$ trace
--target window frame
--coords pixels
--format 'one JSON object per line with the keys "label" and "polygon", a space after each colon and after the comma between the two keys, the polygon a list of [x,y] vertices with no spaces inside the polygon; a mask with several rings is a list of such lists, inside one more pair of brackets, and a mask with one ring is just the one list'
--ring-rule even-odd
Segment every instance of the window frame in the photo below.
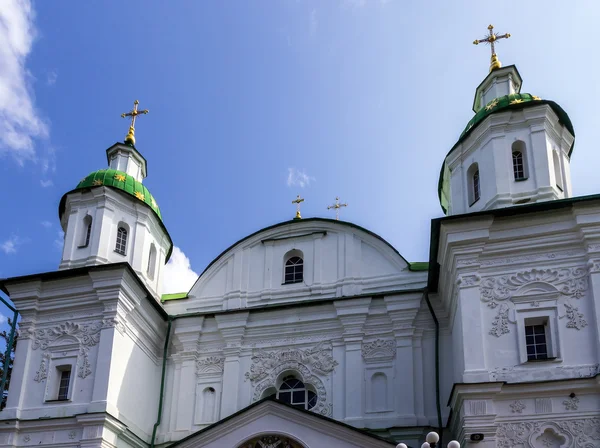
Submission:
{"label": "window frame", "polygon": [[467,171],[467,190],[469,208],[479,201],[481,197],[481,180],[479,167],[477,162],[473,162],[469,167]]}
{"label": "window frame", "polygon": [[[56,368],[59,372],[59,376],[57,374],[58,382],[57,401],[67,401],[70,399],[71,379],[72,371],[70,365],[66,366],[62,366]],[[65,386],[62,381],[65,380],[65,374],[68,373],[66,379],[66,390],[63,390]]]}
{"label": "window frame", "polygon": [[[275,398],[294,407],[300,408],[301,405],[303,410],[311,410],[318,404],[318,395],[312,386],[306,383],[296,375],[290,374],[283,377],[282,381],[276,389]],[[304,392],[304,401],[295,403],[294,401],[296,394],[300,393]],[[288,384],[293,381],[296,381],[296,384],[288,389],[282,389],[284,385]],[[290,401],[288,402],[280,397],[281,393],[290,395]],[[295,387],[299,384],[303,387]],[[314,403],[309,407],[311,401]]]}
{"label": "window frame", "polygon": [[[513,177],[515,182],[520,182],[528,180],[529,176],[528,164],[527,149],[525,142],[521,140],[515,140],[511,146],[511,160],[513,171]],[[518,162],[520,165],[521,177],[518,176],[518,169],[515,158],[515,154],[520,154],[520,161]]]}
{"label": "window frame", "polygon": [[147,270],[146,274],[150,280],[154,280],[155,277],[157,256],[158,256],[156,247],[154,243],[151,243],[150,248],[148,255],[148,259]]}
{"label": "window frame", "polygon": [[[287,254],[286,255],[284,264],[283,269],[283,284],[286,285],[296,284],[300,283],[304,283],[305,264],[303,254],[299,251],[294,250]],[[293,264],[289,264],[294,259],[300,260]],[[288,275],[292,275],[292,280],[288,280]],[[288,268],[291,268],[291,272],[288,273]],[[300,271],[298,275],[298,267],[300,267]],[[296,278],[299,274],[300,278]]]}
{"label": "window frame", "polygon": [[[117,233],[115,243],[115,247],[114,252],[124,256],[128,255],[127,254],[127,249],[129,233],[129,228],[123,223],[119,223],[117,227]],[[122,235],[123,231],[125,235],[123,239]],[[121,251],[120,246],[124,247]]]}
{"label": "window frame", "polygon": [[[557,302],[558,294],[553,294],[549,297],[531,298],[526,301],[521,298],[517,299],[516,307],[516,319],[518,343],[518,353],[520,364],[528,364],[544,362],[562,362],[561,357],[559,327],[557,323],[558,315],[558,307]],[[526,326],[545,324],[547,359],[542,359],[530,360],[527,353],[527,349]],[[537,303],[536,308],[532,309],[530,303]]]}
{"label": "window frame", "polygon": [[552,161],[554,172],[555,181],[555,185],[559,190],[560,192],[564,192],[564,182],[562,169],[561,158],[558,151],[555,147],[552,151]]}

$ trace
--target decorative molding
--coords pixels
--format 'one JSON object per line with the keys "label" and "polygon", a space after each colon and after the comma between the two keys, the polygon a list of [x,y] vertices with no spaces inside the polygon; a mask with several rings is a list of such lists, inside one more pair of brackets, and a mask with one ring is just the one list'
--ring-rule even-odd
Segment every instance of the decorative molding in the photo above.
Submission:
{"label": "decorative molding", "polygon": [[522,402],[519,400],[515,400],[514,402],[510,404],[511,412],[513,413],[517,413],[521,414],[524,409],[526,408],[526,405]]}
{"label": "decorative molding", "polygon": [[586,418],[582,419],[559,421],[533,421],[513,423],[501,423],[498,427],[496,433],[496,447],[501,448],[527,447],[542,446],[553,448],[565,447],[574,448],[588,448],[600,446],[600,418]]}
{"label": "decorative molding", "polygon": [[288,438],[278,435],[269,435],[256,438],[242,444],[239,448],[253,448],[257,447],[264,448],[300,448],[300,445]]}
{"label": "decorative molding", "polygon": [[503,303],[500,307],[497,314],[492,323],[492,327],[488,333],[494,336],[499,337],[510,332],[508,325],[509,321],[509,306]]}
{"label": "decorative molding", "polygon": [[25,443],[29,442],[31,440],[31,436],[27,434],[28,435],[24,435],[23,439]]}
{"label": "decorative molding", "polygon": [[504,381],[514,383],[520,383],[530,381],[545,381],[563,379],[569,379],[590,378],[595,376],[600,373],[600,364],[572,366],[563,366],[550,363],[543,366],[541,365],[535,369],[525,368],[522,366],[503,367],[490,370],[490,381]]}
{"label": "decorative molding", "polygon": [[547,414],[552,412],[552,400],[549,398],[536,398],[535,401],[535,412],[538,414]]}
{"label": "decorative molding", "polygon": [[471,258],[469,259],[462,259],[457,261],[457,267],[465,267],[469,266],[478,265],[480,264],[478,258]]}
{"label": "decorative molding", "polygon": [[329,349],[325,348],[325,343],[320,343],[316,346],[305,350],[292,348],[271,352],[260,350],[252,357],[252,363],[250,371],[244,375],[254,384],[261,381],[269,376],[269,372],[283,363],[295,362],[300,363],[323,375],[331,373],[338,364],[333,358]]}
{"label": "decorative molding", "polygon": [[[77,340],[79,344],[78,369],[78,377],[85,378],[92,373],[92,371],[88,356],[89,349],[99,343],[100,337],[100,331],[104,328],[110,327],[114,324],[108,320],[99,321],[87,324],[81,324],[69,322],[64,323],[51,328],[35,330],[30,330],[30,336],[33,340],[32,347],[33,351],[39,348],[46,350],[56,341],[65,336],[71,337]],[[43,370],[48,368],[44,364],[44,357],[34,380],[39,382],[47,377],[47,373]]]}
{"label": "decorative molding", "polygon": [[514,293],[522,287],[528,284],[536,282],[540,282],[549,284],[553,286],[563,295],[576,298],[580,298],[584,296],[588,285],[587,278],[588,270],[581,267],[573,268],[551,269],[533,269],[525,271],[521,271],[514,274],[497,277],[486,278],[481,284],[481,295],[482,301],[486,302],[491,307],[496,307],[492,303],[511,299]]}
{"label": "decorative molding", "polygon": [[197,369],[197,374],[222,373],[224,369],[224,364],[225,358],[218,357],[214,356],[209,357],[198,360],[196,365]]}
{"label": "decorative molding", "polygon": [[469,415],[483,415],[487,414],[487,402],[484,400],[473,400],[469,402]]}
{"label": "decorative molding", "polygon": [[310,410],[323,415],[332,416],[332,404],[327,402],[327,391],[319,375],[326,376],[332,372],[338,364],[331,355],[331,348],[320,342],[316,347],[306,349],[288,348],[276,351],[258,350],[256,354],[252,356],[252,363],[249,372],[246,372],[245,377],[250,380],[255,387],[253,395],[253,402],[261,399],[264,391],[275,386],[279,375],[286,371],[293,371],[298,373],[303,381],[315,388],[317,396],[317,404]]}
{"label": "decorative molding", "polygon": [[566,312],[566,316],[560,316],[560,318],[567,317],[567,321],[566,328],[574,328],[578,330],[587,326],[587,323],[582,313],[579,313],[578,307],[574,306],[567,302],[564,305]]}
{"label": "decorative molding", "polygon": [[486,260],[482,260],[480,263],[481,267],[487,267],[503,265],[512,265],[517,263],[526,262],[546,260],[552,260],[569,257],[586,255],[580,250],[572,250],[561,252],[551,253],[509,257],[500,259]]}
{"label": "decorative molding", "polygon": [[391,360],[395,358],[396,354],[396,341],[393,339],[377,339],[371,342],[363,343],[362,348],[362,354],[363,358],[367,361],[374,360],[378,361],[383,360]]}
{"label": "decorative molding", "polygon": [[596,273],[600,272],[600,260],[594,259],[596,260],[589,260],[588,263],[588,268],[590,273]]}
{"label": "decorative molding", "polygon": [[[578,312],[578,308],[568,302],[566,298],[573,298],[578,299],[584,296],[588,287],[588,269],[580,267],[572,268],[550,269],[532,269],[498,277],[490,277],[483,280],[480,286],[481,299],[490,308],[500,307],[493,321],[489,334],[499,337],[510,332],[509,323],[516,323],[509,319],[509,312],[514,294],[524,286],[534,283],[545,283],[554,287],[561,296],[558,301],[564,305],[566,314],[560,317],[567,317],[567,328],[581,329],[587,325],[583,314]],[[540,307],[540,302],[533,299],[529,306]]]}
{"label": "decorative molding", "polygon": [[481,278],[479,275],[475,274],[471,274],[469,275],[462,275],[458,277],[457,281],[457,285],[461,288],[465,288],[470,287],[477,286],[480,284]]}
{"label": "decorative molding", "polygon": [[47,369],[49,358],[50,356],[48,352],[44,352],[41,359],[40,366],[39,370],[36,373],[35,378],[34,376],[34,381],[38,382],[38,383],[43,381],[47,378],[48,374]]}
{"label": "decorative molding", "polygon": [[576,396],[572,396],[574,397],[569,397],[565,400],[563,402],[564,407],[565,405],[565,410],[578,410],[579,400],[580,399]]}
{"label": "decorative molding", "polygon": [[77,434],[75,430],[71,430],[68,434],[68,438],[71,439],[75,439],[76,435]]}

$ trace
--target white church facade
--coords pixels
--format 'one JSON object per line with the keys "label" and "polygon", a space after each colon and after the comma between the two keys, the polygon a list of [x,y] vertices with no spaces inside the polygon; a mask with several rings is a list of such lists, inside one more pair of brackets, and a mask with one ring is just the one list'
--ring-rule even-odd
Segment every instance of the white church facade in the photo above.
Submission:
{"label": "white church facade", "polygon": [[135,146],[132,127],[126,140],[107,149],[108,167],[90,174],[61,199],[59,214],[66,238],[58,271],[1,280],[0,285],[20,314],[20,331],[6,408],[0,412],[0,448],[34,447],[103,448],[393,448],[400,443],[419,448],[431,430],[441,431],[443,448],[453,437],[465,448],[600,448],[600,196],[572,197],[569,163],[574,144],[574,129],[567,114],[558,104],[521,91],[522,78],[515,66],[500,67],[498,63],[475,91],[474,116],[443,162],[439,186],[440,202],[446,216],[432,221],[429,263],[410,263],[382,237],[349,222],[318,218],[296,219],[266,227],[231,245],[206,268],[188,293],[162,295],[163,268],[174,247],[154,197],[143,185],[147,162]]}

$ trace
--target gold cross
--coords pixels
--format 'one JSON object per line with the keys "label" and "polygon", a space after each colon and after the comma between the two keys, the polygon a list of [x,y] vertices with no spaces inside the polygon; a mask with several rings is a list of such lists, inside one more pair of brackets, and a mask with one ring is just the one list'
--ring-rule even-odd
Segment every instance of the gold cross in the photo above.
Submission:
{"label": "gold cross", "polygon": [[336,220],[339,220],[339,211],[341,207],[347,207],[347,203],[340,204],[339,201],[339,197],[337,197],[335,198],[335,202],[333,205],[327,206],[327,208],[328,210],[333,209],[335,209],[336,213]]}
{"label": "gold cross", "polygon": [[301,218],[300,209],[300,203],[304,202],[304,199],[299,196],[298,194],[296,199],[292,201],[292,204],[296,204],[296,215],[294,219],[303,219]]}
{"label": "gold cross", "polygon": [[134,134],[135,130],[134,128],[137,115],[146,114],[149,112],[147,109],[141,110],[138,111],[138,107],[139,101],[135,99],[134,103],[134,107],[132,111],[125,113],[121,114],[121,118],[131,117],[131,124],[128,133],[125,138],[125,143],[129,143],[134,146],[135,144],[135,138]]}
{"label": "gold cross", "polygon": [[508,38],[512,35],[508,33],[500,35],[493,33],[493,25],[490,24],[488,27],[489,33],[484,39],[476,40],[472,43],[476,45],[480,43],[490,44],[491,48],[491,57],[490,72],[501,67],[501,63],[498,59],[495,50],[495,42],[499,39]]}

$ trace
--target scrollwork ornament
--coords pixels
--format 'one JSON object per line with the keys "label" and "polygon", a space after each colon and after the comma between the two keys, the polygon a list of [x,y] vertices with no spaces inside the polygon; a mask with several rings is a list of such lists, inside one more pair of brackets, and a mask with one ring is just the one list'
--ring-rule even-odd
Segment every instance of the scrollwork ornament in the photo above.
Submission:
{"label": "scrollwork ornament", "polygon": [[522,402],[519,400],[515,400],[514,402],[510,404],[511,412],[513,413],[517,413],[521,414],[524,409],[526,408],[526,405]]}
{"label": "scrollwork ornament", "polygon": [[[496,433],[496,447],[501,448],[529,447],[536,446],[545,441],[562,441],[561,446],[567,446],[570,448],[595,448],[600,446],[600,418],[586,418],[584,419],[558,421],[534,421],[511,423],[501,423],[498,427]],[[550,444],[543,446],[556,446]]]}
{"label": "scrollwork ornament", "polygon": [[42,356],[39,369],[36,373],[34,380],[35,381],[39,383],[47,379],[48,371],[47,373],[47,368],[49,357],[49,353],[45,352]]}
{"label": "scrollwork ornament", "polygon": [[332,416],[332,404],[327,402],[327,391],[319,375],[328,375],[334,370],[338,363],[333,358],[330,353],[331,349],[320,342],[317,346],[307,349],[288,348],[276,351],[259,350],[252,358],[252,363],[249,371],[245,375],[255,386],[253,396],[253,401],[259,400],[267,389],[275,386],[279,375],[287,371],[293,371],[298,373],[303,381],[314,388],[317,396],[317,402],[311,411],[327,416]]}
{"label": "scrollwork ornament", "polygon": [[41,329],[30,331],[31,338],[33,339],[32,348],[34,350],[41,349],[46,350],[50,347],[52,343],[65,336],[71,337],[77,340],[79,344],[78,377],[85,378],[92,373],[88,355],[89,349],[99,343],[101,330],[110,325],[106,319],[102,321],[85,324],[81,324],[69,322],[64,323],[51,328]]}
{"label": "scrollwork ornament", "polygon": [[362,355],[365,360],[392,359],[395,358],[396,352],[396,341],[392,339],[384,340],[386,339],[378,339],[371,342],[363,343],[362,348]]}
{"label": "scrollwork ornament", "polygon": [[587,322],[585,319],[583,314],[579,312],[578,308],[570,303],[566,302],[564,305],[566,312],[565,316],[560,316],[560,318],[566,317],[567,321],[566,328],[573,328],[579,330],[587,326]]}
{"label": "scrollwork ornament", "polygon": [[488,333],[496,337],[500,337],[504,334],[508,334],[510,331],[508,324],[509,324],[509,313],[510,309],[504,302],[500,307],[492,323],[492,327]]}
{"label": "scrollwork ornament", "polygon": [[198,374],[217,373],[222,373],[224,369],[224,364],[225,358],[213,356],[209,356],[209,357],[198,360],[196,365]]}

